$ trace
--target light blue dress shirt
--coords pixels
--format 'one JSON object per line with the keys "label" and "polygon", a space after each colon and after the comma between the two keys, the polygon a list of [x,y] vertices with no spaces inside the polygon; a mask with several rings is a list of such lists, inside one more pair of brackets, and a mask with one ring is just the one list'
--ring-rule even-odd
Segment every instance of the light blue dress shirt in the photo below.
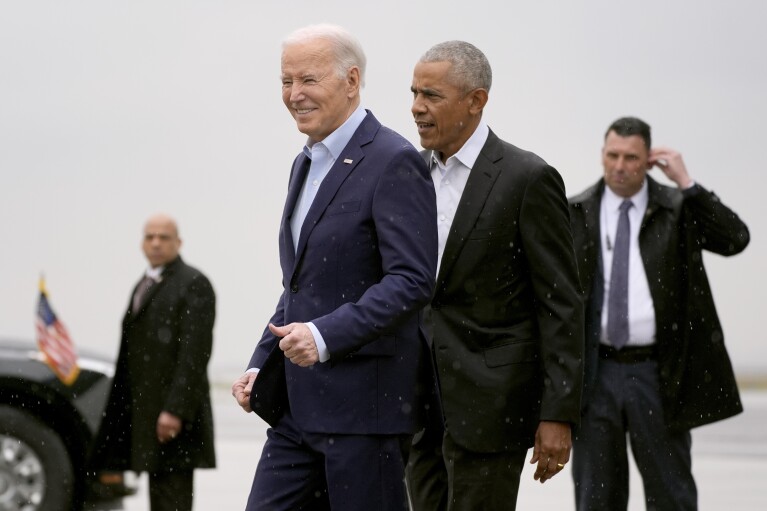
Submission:
{"label": "light blue dress shirt", "polygon": [[[294,249],[296,251],[303,222],[320,187],[322,182],[367,115],[367,113],[360,105],[343,124],[323,140],[312,144],[309,140],[303,150],[306,155],[312,162],[291,218],[291,228],[293,237]],[[330,354],[324,339],[319,331],[312,322],[305,323],[313,334],[318,351],[320,363],[329,360]]]}

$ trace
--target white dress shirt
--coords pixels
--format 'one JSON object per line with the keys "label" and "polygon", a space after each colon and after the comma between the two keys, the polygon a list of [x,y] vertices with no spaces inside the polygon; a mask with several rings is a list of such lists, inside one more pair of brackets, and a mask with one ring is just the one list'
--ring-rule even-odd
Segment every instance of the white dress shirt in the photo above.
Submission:
{"label": "white dress shirt", "polygon": [[463,192],[472,169],[489,135],[489,128],[481,119],[479,124],[474,132],[458,152],[448,158],[446,162],[441,161],[437,151],[432,151],[430,168],[436,194],[437,204],[438,248],[438,261],[437,272],[438,274],[446,242]]}
{"label": "white dress shirt", "polygon": [[[628,211],[630,230],[628,292],[629,338],[626,346],[646,346],[654,343],[656,332],[654,306],[641,256],[639,242],[639,231],[648,206],[648,187],[646,179],[640,191],[629,199],[634,205]],[[601,336],[600,341],[604,344],[611,344],[607,338],[608,299],[613,257],[613,245],[616,235],[621,203],[625,200],[613,192],[606,186],[601,202],[600,217],[601,247],[603,266],[604,296],[601,323]]]}
{"label": "white dress shirt", "polygon": [[163,280],[161,276],[165,266],[151,267],[151,266],[146,269],[145,273],[145,277],[149,277],[157,283]]}

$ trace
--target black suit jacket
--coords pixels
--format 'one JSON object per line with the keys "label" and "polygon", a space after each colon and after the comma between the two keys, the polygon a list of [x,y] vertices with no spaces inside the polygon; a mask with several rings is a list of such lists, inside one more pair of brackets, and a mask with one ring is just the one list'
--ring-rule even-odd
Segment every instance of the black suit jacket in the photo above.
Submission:
{"label": "black suit jacket", "polygon": [[[122,325],[122,340],[114,378],[105,416],[98,434],[92,464],[93,468],[144,471],[162,471],[215,466],[212,414],[207,367],[212,347],[212,332],[215,316],[215,296],[211,284],[203,274],[183,262],[180,257],[165,268],[160,282],[152,286],[144,297],[139,311],[135,315],[130,311],[133,292]],[[183,419],[183,432],[166,444],[159,444],[156,435],[156,421],[161,411],[169,412]]]}
{"label": "black suit jacket", "polygon": [[435,294],[425,316],[438,370],[445,424],[454,440],[469,450],[484,452],[525,449],[532,445],[539,420],[548,420],[578,423],[582,382],[583,312],[563,182],[559,174],[537,156],[502,141],[491,131],[471,173],[461,198],[442,257]]}
{"label": "black suit jacket", "polygon": [[[740,253],[749,243],[749,230],[735,213],[721,203],[717,196],[697,185],[685,192],[659,184],[648,176],[649,203],[639,233],[640,250],[654,305],[656,320],[656,340],[659,351],[659,369],[665,422],[673,430],[685,430],[732,416],[743,411],[731,364],[724,343],[722,329],[717,315],[702,258],[703,249],[725,256]],[[597,375],[598,353],[604,290],[601,256],[599,211],[605,183],[601,180],[581,194],[570,199],[570,210],[581,281],[587,300],[586,353],[584,406],[588,406],[588,397],[593,390]]]}

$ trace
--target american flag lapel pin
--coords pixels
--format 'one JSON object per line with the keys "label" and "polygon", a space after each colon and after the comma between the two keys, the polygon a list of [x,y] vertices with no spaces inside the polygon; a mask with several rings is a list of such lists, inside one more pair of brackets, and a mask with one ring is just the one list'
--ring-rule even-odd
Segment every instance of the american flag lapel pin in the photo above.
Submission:
{"label": "american flag lapel pin", "polygon": [[352,164],[354,160],[350,159],[347,158],[343,160],[343,163],[346,164]]}

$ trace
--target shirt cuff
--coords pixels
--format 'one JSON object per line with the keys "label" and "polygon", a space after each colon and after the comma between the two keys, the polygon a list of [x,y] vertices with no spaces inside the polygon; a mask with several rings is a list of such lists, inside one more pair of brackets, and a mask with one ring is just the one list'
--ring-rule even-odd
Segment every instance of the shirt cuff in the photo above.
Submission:
{"label": "shirt cuff", "polygon": [[319,358],[319,362],[325,362],[330,359],[330,354],[326,344],[322,336],[319,331],[316,327],[312,322],[305,323],[312,333],[314,338],[315,343],[318,351]]}

